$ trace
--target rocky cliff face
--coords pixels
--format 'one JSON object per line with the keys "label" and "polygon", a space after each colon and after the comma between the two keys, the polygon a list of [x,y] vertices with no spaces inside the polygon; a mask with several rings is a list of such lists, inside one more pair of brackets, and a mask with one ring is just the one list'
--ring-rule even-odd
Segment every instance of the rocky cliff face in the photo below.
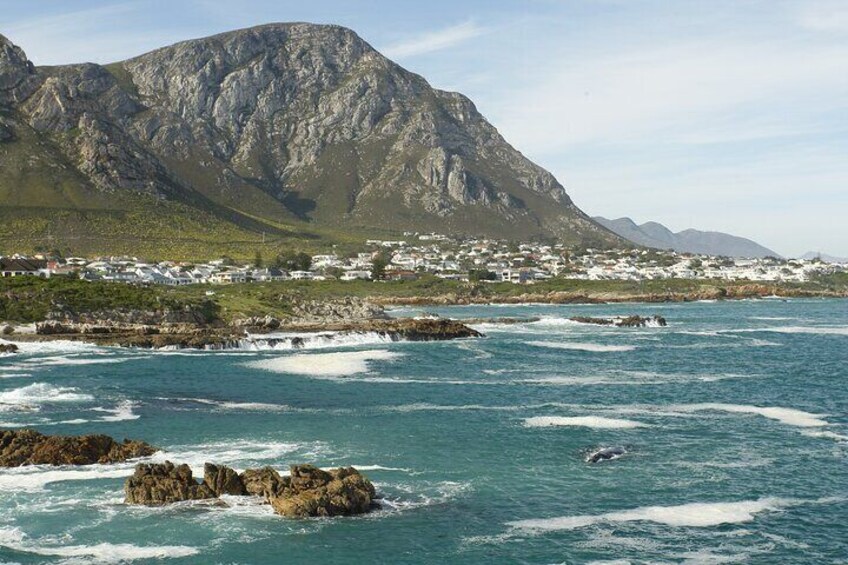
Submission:
{"label": "rocky cliff face", "polygon": [[0,36],[0,117],[0,139],[12,139],[16,127],[30,128],[59,151],[79,175],[79,180],[103,193],[127,190],[183,202],[219,213],[225,209],[267,222],[302,221],[338,226],[436,230],[449,232],[521,237],[547,235],[600,244],[617,241],[576,208],[557,179],[512,148],[463,95],[432,89],[424,79],[390,62],[348,28],[304,24],[272,24],[176,44],[124,62],[106,66],[87,64],[35,69],[20,49]]}

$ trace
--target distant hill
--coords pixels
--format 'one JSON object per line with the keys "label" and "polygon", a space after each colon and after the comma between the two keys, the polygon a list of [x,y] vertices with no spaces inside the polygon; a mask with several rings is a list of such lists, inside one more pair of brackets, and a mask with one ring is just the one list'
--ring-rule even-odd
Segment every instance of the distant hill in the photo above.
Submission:
{"label": "distant hill", "polygon": [[672,249],[679,252],[683,252],[734,257],[758,258],[767,256],[780,257],[777,253],[749,239],[718,232],[689,229],[675,233],[657,222],[648,222],[638,225],[632,220],[626,217],[613,220],[601,217],[593,217],[594,220],[611,231],[637,244],[660,249]]}
{"label": "distant hill", "polygon": [[804,254],[798,258],[803,259],[810,260],[818,258],[825,262],[830,263],[848,263],[848,258],[840,257],[835,256],[824,253],[811,251]]}
{"label": "distant hill", "polygon": [[179,43],[119,63],[34,67],[21,49],[0,35],[0,246],[10,249],[40,237],[45,245],[68,243],[76,252],[124,250],[155,239],[175,249],[183,239],[231,242],[318,238],[329,230],[340,233],[408,230],[523,239],[546,237],[573,244],[608,246],[620,243],[618,237],[599,226],[573,204],[561,183],[510,145],[464,95],[434,89],[421,77],[388,60],[348,28],[329,25],[281,22]]}

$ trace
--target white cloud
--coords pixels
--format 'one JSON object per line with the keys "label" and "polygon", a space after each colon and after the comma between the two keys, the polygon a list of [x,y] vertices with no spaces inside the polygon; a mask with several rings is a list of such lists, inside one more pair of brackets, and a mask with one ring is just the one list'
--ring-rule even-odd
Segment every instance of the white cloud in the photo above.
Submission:
{"label": "white cloud", "polygon": [[[774,130],[788,131],[787,118],[807,110],[806,104],[813,102],[817,112],[827,109],[821,105],[843,103],[831,95],[836,91],[848,92],[848,46],[801,46],[783,42],[706,41],[691,43],[676,43],[663,48],[599,57],[579,53],[569,57],[552,57],[540,60],[536,71],[525,80],[512,80],[516,87],[494,101],[494,117],[505,133],[521,147],[539,156],[590,143],[643,143],[646,136],[661,133],[666,142],[671,135],[681,140],[701,137],[715,139],[718,132],[733,138],[760,137]],[[745,107],[737,124],[725,124],[721,132],[716,130],[716,119]],[[821,101],[820,93],[828,93],[828,101]],[[758,121],[753,131],[747,120]],[[788,117],[785,106],[793,107]]]}
{"label": "white cloud", "polygon": [[484,34],[487,31],[471,21],[438,30],[429,32],[419,36],[384,47],[381,51],[388,57],[394,59],[402,59],[447,49]]}

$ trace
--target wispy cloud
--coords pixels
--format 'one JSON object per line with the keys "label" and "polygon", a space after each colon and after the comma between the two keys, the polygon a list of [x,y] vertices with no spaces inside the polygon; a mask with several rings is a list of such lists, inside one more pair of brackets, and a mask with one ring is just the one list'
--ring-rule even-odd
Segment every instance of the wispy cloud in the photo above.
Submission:
{"label": "wispy cloud", "polygon": [[90,62],[109,63],[140,54],[146,51],[183,38],[180,30],[161,25],[147,25],[153,16],[142,1],[135,0],[74,9],[70,8],[25,18],[10,22],[3,26],[2,32],[25,51],[28,57],[37,64],[44,65]]}
{"label": "wispy cloud", "polygon": [[809,2],[802,7],[800,14],[799,21],[802,26],[808,29],[816,31],[848,32],[848,4],[843,0],[822,0],[817,2]]}
{"label": "wispy cloud", "polygon": [[396,59],[403,59],[450,48],[469,40],[480,36],[486,33],[486,29],[479,26],[471,20],[463,23],[427,33],[384,47],[382,51],[386,56]]}

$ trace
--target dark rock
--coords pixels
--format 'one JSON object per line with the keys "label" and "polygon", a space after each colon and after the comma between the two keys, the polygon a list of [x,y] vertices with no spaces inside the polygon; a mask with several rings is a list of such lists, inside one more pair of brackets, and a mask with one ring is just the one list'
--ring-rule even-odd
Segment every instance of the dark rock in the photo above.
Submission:
{"label": "dark rock", "polygon": [[290,518],[320,517],[360,514],[369,511],[376,496],[374,487],[367,479],[352,467],[341,468],[327,472],[310,465],[293,465],[291,469],[291,474],[288,481],[283,481],[277,495],[270,498],[270,502],[276,513]]}
{"label": "dark rock", "polygon": [[127,504],[148,505],[160,505],[183,501],[212,499],[217,498],[216,494],[206,483],[198,483],[192,476],[192,472],[189,466],[184,464],[176,466],[169,461],[162,464],[138,464],[132,477],[127,479],[124,486]]}
{"label": "dark rock", "polygon": [[446,319],[428,319],[398,318],[385,320],[378,319],[338,323],[320,324],[292,324],[285,328],[304,332],[372,332],[389,337],[393,340],[426,341],[445,340],[474,337],[482,337],[481,333],[456,320]]}
{"label": "dark rock", "polygon": [[204,467],[204,483],[214,492],[216,496],[227,495],[243,495],[247,494],[245,486],[237,473],[231,468],[224,466],[218,466],[207,462]]}
{"label": "dark rock", "polygon": [[18,347],[16,344],[8,343],[0,344],[0,354],[7,353],[15,353],[18,351]]}
{"label": "dark rock", "polygon": [[615,459],[622,456],[627,452],[625,448],[620,446],[597,449],[589,453],[586,457],[586,463],[597,463],[601,461]]}
{"label": "dark rock", "polygon": [[51,335],[75,333],[79,333],[80,332],[76,329],[54,320],[50,320],[42,322],[36,324],[36,333],[42,335]]}
{"label": "dark rock", "polygon": [[667,326],[667,322],[662,316],[644,317],[633,315],[635,316],[606,318],[584,317],[573,317],[569,319],[575,322],[589,324],[613,326],[620,327],[645,327],[650,325],[654,325],[663,327]]}
{"label": "dark rock", "polygon": [[116,463],[151,455],[158,450],[145,442],[124,439],[122,444],[105,435],[61,436],[47,436],[31,429],[0,431],[0,467],[13,467],[27,465],[79,465]]}

